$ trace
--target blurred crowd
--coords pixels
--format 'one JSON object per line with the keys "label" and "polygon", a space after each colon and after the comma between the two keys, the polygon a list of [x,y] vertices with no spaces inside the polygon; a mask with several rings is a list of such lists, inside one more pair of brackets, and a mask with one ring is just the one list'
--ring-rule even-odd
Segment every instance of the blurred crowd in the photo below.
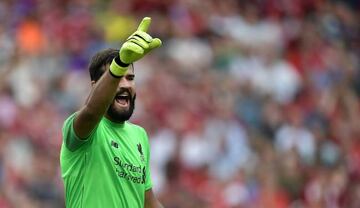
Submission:
{"label": "blurred crowd", "polygon": [[59,164],[59,151],[62,140],[61,129],[64,119],[82,106],[91,88],[87,66],[90,58],[97,51],[109,47],[118,48],[123,40],[136,29],[138,22],[145,16],[152,16],[150,34],[163,40],[163,47],[135,64],[137,91],[136,109],[131,121],[144,127],[149,135],[152,152],[151,162],[154,191],[166,208],[360,208],[360,24],[360,3],[356,0],[339,1],[333,0],[123,0],[55,0],[51,1],[31,0],[0,0],[0,208],[53,208],[64,207],[64,196]]}

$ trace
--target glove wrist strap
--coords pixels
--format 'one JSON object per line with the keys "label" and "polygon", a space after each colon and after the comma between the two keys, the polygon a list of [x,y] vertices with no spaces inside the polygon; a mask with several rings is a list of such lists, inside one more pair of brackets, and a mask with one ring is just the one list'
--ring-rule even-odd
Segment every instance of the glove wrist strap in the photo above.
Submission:
{"label": "glove wrist strap", "polygon": [[115,57],[117,58],[114,58],[110,66],[110,73],[115,77],[120,77],[126,74],[129,64],[126,64],[121,61],[119,56]]}

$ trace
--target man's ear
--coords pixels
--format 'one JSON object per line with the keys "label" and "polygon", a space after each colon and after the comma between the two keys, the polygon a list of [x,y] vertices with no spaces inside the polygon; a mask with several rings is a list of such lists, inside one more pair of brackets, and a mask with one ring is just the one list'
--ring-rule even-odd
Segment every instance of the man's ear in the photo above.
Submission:
{"label": "man's ear", "polygon": [[96,83],[96,81],[92,80],[91,83],[92,88]]}

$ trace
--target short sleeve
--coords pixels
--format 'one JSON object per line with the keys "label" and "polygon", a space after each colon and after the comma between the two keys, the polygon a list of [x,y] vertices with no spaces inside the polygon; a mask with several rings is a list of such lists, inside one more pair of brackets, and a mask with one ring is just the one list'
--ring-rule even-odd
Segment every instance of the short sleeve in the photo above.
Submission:
{"label": "short sleeve", "polygon": [[85,139],[81,139],[75,134],[73,124],[77,113],[73,113],[75,114],[70,115],[65,121],[62,129],[63,141],[67,149],[71,150],[69,151],[74,151],[76,150],[89,141],[94,131],[92,131],[90,135],[86,138]]}
{"label": "short sleeve", "polygon": [[146,144],[146,177],[145,186],[145,190],[147,190],[151,189],[153,185],[151,177],[150,162],[150,150],[148,137],[144,129],[142,129],[144,133],[145,142]]}

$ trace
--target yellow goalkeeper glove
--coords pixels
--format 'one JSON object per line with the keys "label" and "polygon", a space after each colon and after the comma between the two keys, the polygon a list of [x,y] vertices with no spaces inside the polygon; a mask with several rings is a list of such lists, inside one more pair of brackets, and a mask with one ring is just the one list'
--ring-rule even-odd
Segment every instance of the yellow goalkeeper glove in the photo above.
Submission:
{"label": "yellow goalkeeper glove", "polygon": [[145,17],[140,24],[137,29],[125,42],[120,49],[119,56],[113,60],[110,66],[110,70],[113,75],[118,76],[122,76],[126,73],[128,65],[144,57],[147,53],[156,48],[160,47],[162,43],[159,38],[152,38],[147,32],[151,22],[151,17]]}

